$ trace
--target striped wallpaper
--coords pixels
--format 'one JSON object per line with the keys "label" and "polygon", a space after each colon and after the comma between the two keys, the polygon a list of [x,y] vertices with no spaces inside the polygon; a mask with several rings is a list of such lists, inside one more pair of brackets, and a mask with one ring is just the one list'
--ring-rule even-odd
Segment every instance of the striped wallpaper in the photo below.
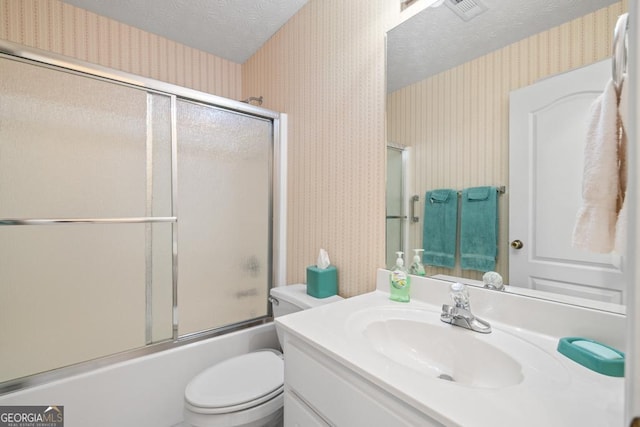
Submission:
{"label": "striped wallpaper", "polygon": [[[424,208],[424,194],[427,190],[439,188],[461,189],[481,185],[507,185],[507,194],[500,196],[499,256],[496,270],[506,278],[508,274],[508,212],[509,194],[508,133],[509,91],[532,84],[537,80],[589,64],[606,58],[611,55],[612,33],[617,17],[628,9],[628,0],[623,1],[543,32],[394,92],[387,99],[388,140],[413,147],[412,167],[414,171],[413,193],[421,195],[420,213]],[[431,275],[440,273],[479,279],[482,273],[459,270],[459,262],[455,269],[429,268]],[[410,247],[421,247],[421,221],[410,229]]]}
{"label": "striped wallpaper", "polygon": [[0,0],[0,39],[22,44],[142,76],[233,99],[241,99],[241,65],[101,16],[56,0]]}
{"label": "striped wallpaper", "polygon": [[339,272],[339,293],[346,297],[374,290],[376,269],[385,264],[385,48],[384,35],[392,18],[397,17],[400,5],[394,0],[311,0],[242,67],[243,96],[264,96],[266,108],[289,113],[288,252],[288,283],[305,282],[306,266],[315,264],[319,249],[325,248]]}

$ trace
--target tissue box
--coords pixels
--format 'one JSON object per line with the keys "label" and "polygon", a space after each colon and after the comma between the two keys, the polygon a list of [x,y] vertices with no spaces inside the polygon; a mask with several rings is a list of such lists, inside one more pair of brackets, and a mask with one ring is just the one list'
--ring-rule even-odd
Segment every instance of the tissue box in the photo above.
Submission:
{"label": "tissue box", "polygon": [[307,294],[317,298],[326,298],[337,294],[337,268],[331,265],[325,269],[320,269],[315,266],[309,266],[306,271],[307,283]]}

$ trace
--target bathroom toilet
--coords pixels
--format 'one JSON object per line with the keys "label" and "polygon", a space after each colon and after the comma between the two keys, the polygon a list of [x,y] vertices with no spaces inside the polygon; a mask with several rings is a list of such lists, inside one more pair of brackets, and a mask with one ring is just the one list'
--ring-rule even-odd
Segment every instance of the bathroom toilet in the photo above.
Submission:
{"label": "bathroom toilet", "polygon": [[[200,373],[190,381],[185,390],[184,422],[185,426],[204,427],[275,427],[283,425],[283,413],[284,365],[282,355],[278,350],[265,349],[233,357],[218,363]],[[270,295],[274,317],[280,316],[337,301],[343,299],[337,295],[321,299],[306,295],[306,285],[301,284],[271,288]],[[277,334],[281,344],[283,339]]]}

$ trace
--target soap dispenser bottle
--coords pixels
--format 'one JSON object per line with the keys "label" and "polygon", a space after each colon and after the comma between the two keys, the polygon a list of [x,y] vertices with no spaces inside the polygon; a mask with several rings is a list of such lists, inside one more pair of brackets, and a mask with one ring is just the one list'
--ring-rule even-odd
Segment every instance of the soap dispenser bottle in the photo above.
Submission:
{"label": "soap dispenser bottle", "polygon": [[408,274],[407,270],[404,266],[404,261],[402,257],[403,252],[396,252],[397,256],[395,266],[392,266],[390,278],[390,299],[399,302],[409,302],[410,298],[409,291],[410,293],[410,277]]}
{"label": "soap dispenser bottle", "polygon": [[421,260],[420,252],[424,252],[424,249],[414,249],[415,254],[411,265],[409,269],[409,273],[414,275],[421,276],[426,276],[425,270]]}

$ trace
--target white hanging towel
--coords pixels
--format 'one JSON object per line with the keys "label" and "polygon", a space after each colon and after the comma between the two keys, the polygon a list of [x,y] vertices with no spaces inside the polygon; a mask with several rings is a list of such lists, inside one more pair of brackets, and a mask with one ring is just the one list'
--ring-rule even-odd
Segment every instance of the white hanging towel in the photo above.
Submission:
{"label": "white hanging towel", "polygon": [[589,112],[589,121],[584,154],[584,162],[582,188],[582,204],[578,212],[573,234],[573,246],[593,252],[606,253],[613,251],[616,229],[616,225],[619,209],[617,205],[619,190],[618,143],[618,99],[614,83],[611,79],[607,84],[603,93],[593,103]]}

